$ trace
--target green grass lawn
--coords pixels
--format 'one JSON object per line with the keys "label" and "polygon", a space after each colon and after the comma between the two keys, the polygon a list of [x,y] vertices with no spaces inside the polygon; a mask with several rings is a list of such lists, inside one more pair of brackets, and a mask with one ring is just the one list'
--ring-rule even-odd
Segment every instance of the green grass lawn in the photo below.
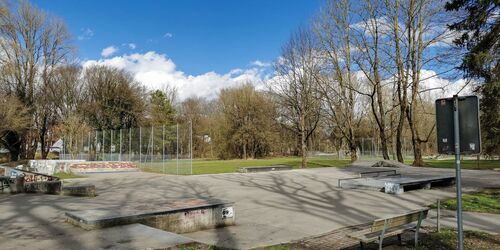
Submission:
{"label": "green grass lawn", "polygon": [[[462,195],[462,205],[463,211],[475,212],[490,213],[500,214],[500,189],[486,189],[480,192]],[[441,207],[445,209],[456,210],[456,199],[454,198],[441,202]],[[435,203],[432,207],[436,207]]]}
{"label": "green grass lawn", "polygon": [[[462,160],[461,163],[461,168],[464,169],[477,169],[484,170],[489,169],[500,168],[500,160],[480,160],[479,162],[475,160]],[[443,168],[455,168],[455,164],[453,159],[445,160],[433,160],[429,159],[424,161],[427,165],[428,163],[428,167]],[[413,160],[409,159],[404,161],[406,164],[411,165],[413,161]]]}
{"label": "green grass lawn", "polygon": [[55,173],[53,176],[57,177],[61,179],[67,179],[78,178],[82,178],[82,176],[76,175],[71,173],[59,172],[60,173]]}
{"label": "green grass lawn", "polygon": [[[193,174],[205,174],[228,173],[237,172],[242,167],[259,166],[282,165],[286,165],[295,168],[299,168],[301,164],[301,158],[297,157],[285,157],[281,158],[273,158],[259,159],[243,160],[239,159],[233,160],[205,160],[193,159]],[[308,159],[308,168],[329,167],[341,167],[346,166],[351,162],[348,160],[343,160],[331,159],[324,157],[313,157]],[[141,167],[144,171],[162,173],[165,168],[165,173],[176,173],[176,160],[165,162],[165,165],[161,163],[142,163]],[[179,174],[188,174],[189,162],[181,161],[179,165]]]}

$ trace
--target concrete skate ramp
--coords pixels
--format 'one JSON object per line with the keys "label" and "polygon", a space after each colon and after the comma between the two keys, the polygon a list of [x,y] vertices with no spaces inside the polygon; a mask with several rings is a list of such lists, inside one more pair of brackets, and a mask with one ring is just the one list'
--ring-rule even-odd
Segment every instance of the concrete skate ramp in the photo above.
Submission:
{"label": "concrete skate ramp", "polygon": [[185,233],[206,229],[234,225],[235,223],[235,216],[232,202],[217,200],[190,199],[186,200],[169,201],[162,203],[144,204],[116,209],[96,209],[70,212],[66,212],[66,221],[74,225],[90,230],[128,224],[139,223],[160,229],[176,233]]}
{"label": "concrete skate ramp", "polygon": [[423,176],[419,177],[413,176],[412,177],[406,176],[386,176],[378,178],[364,178],[362,177],[339,180],[339,187],[349,189],[364,189],[382,191],[387,193],[398,194],[402,193],[411,189],[429,189],[436,186],[449,186],[454,184],[455,180],[455,176],[444,175],[446,176]]}
{"label": "concrete skate ramp", "polygon": [[240,168],[239,172],[246,173],[264,172],[275,171],[292,170],[292,168],[291,166],[281,165],[275,165],[271,166],[258,166],[246,167]]}

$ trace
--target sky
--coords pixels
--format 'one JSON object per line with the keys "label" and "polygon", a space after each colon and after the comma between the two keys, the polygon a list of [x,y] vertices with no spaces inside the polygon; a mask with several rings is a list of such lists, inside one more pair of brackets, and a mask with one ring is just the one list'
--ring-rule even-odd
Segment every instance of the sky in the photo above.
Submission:
{"label": "sky", "polygon": [[221,73],[228,72],[233,69],[247,67],[252,62],[258,60],[264,62],[272,61],[278,56],[281,46],[298,26],[307,24],[320,7],[321,0],[216,0],[212,1],[196,0],[169,1],[149,0],[94,1],[60,0],[37,0],[32,3],[46,11],[63,18],[75,38],[75,42],[79,49],[79,54],[82,59],[99,59],[103,49],[110,46],[120,49],[112,55],[127,53],[141,53],[153,51],[166,55],[173,60],[180,69],[189,74],[200,74],[210,71]]}
{"label": "sky", "polygon": [[193,96],[212,98],[216,97],[220,89],[239,85],[250,82],[260,88],[264,87],[264,82],[272,73],[271,63],[278,58],[282,46],[288,39],[291,33],[299,27],[308,25],[323,3],[322,0],[175,0],[122,0],[118,1],[106,0],[31,0],[34,5],[64,20],[73,36],[73,42],[78,49],[77,56],[84,67],[97,64],[111,65],[131,72],[137,80],[150,89],[163,88],[167,86],[176,88],[181,99]]}

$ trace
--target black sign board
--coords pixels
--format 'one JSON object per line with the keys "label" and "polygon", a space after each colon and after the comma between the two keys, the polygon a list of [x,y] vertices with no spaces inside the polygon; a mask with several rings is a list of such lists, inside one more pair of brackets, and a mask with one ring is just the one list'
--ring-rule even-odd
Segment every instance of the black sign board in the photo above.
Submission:
{"label": "black sign board", "polygon": [[[479,154],[481,150],[479,115],[479,101],[477,96],[465,96],[463,97],[458,97],[459,130],[460,146],[460,152],[466,154]],[[441,154],[455,154],[454,127],[454,107],[453,98],[437,99],[436,102],[436,118],[437,138],[438,152]]]}

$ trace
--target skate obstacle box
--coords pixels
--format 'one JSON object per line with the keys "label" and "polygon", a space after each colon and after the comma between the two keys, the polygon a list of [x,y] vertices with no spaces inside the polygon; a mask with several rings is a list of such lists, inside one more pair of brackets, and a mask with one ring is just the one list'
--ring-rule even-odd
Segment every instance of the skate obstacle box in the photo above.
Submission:
{"label": "skate obstacle box", "polygon": [[260,166],[244,167],[240,168],[239,172],[244,173],[251,173],[262,172],[277,171],[288,170],[292,170],[292,168],[291,166],[283,165],[274,165],[270,166]]}
{"label": "skate obstacle box", "polygon": [[446,186],[452,186],[455,182],[455,177],[447,175],[432,176],[428,175],[408,176],[402,176],[394,170],[382,170],[378,171],[373,171],[360,173],[358,177],[338,179],[338,187],[346,189],[362,189],[380,191],[391,194],[400,194],[406,191],[418,189],[430,189],[431,187]]}
{"label": "skate obstacle box", "polygon": [[68,212],[65,213],[66,221],[71,224],[78,226],[87,230],[91,230],[128,224],[139,223],[166,231],[177,233],[185,233],[214,228],[233,225],[235,224],[234,203],[226,201],[218,200],[189,199],[185,200],[168,201],[161,203],[151,203],[128,207],[88,210]]}

